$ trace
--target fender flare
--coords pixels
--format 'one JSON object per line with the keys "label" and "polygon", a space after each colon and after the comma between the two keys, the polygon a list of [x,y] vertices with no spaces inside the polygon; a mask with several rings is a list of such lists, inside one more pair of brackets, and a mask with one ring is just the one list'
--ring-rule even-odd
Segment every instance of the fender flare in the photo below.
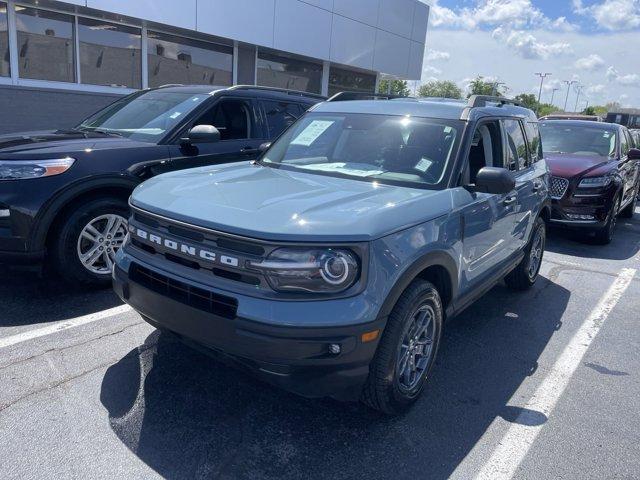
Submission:
{"label": "fender flare", "polygon": [[417,260],[406,269],[400,276],[388,294],[381,308],[380,313],[380,317],[386,317],[390,314],[398,300],[404,291],[418,276],[421,272],[430,267],[435,266],[443,267],[448,273],[450,280],[450,289],[451,305],[457,296],[459,278],[457,263],[450,254],[443,251],[434,251],[426,254]]}
{"label": "fender flare", "polygon": [[33,250],[44,250],[47,236],[51,227],[61,210],[76,198],[80,196],[102,188],[120,188],[132,191],[140,182],[133,176],[119,175],[106,175],[87,179],[79,180],[67,186],[61,191],[57,192],[47,203],[41,210],[35,220],[35,227],[30,239],[30,243]]}

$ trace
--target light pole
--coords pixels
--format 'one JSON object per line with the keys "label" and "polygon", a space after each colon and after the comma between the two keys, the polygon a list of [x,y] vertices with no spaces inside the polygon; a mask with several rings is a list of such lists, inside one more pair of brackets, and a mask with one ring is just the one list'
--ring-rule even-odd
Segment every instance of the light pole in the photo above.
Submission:
{"label": "light pole", "polygon": [[565,83],[567,86],[567,92],[564,106],[564,110],[565,112],[567,111],[567,107],[570,90],[571,86],[576,83],[579,83],[575,80],[564,80],[563,83]]}
{"label": "light pole", "polygon": [[583,85],[577,85],[576,90],[577,88],[577,94],[576,99],[575,110],[577,113],[578,104],[581,93],[584,87]]}
{"label": "light pole", "polygon": [[538,104],[538,114],[540,110],[540,104],[543,86],[544,80],[545,80],[547,76],[551,76],[553,74],[551,73],[535,73],[535,75],[540,77],[540,86],[538,98],[537,100]]}
{"label": "light pole", "polygon": [[554,103],[554,101],[555,93],[561,89],[559,88],[553,88],[552,93],[552,95],[550,104],[553,105]]}

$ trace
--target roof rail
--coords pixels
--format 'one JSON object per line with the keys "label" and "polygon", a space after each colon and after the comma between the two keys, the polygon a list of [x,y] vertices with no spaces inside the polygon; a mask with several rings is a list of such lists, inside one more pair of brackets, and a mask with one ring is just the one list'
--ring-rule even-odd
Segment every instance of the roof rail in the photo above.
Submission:
{"label": "roof rail", "polygon": [[326,100],[325,96],[318,94],[301,91],[285,89],[283,88],[263,86],[251,85],[237,85],[229,88],[229,90],[257,90],[270,91],[282,93],[290,95],[308,97]]}
{"label": "roof rail", "polygon": [[467,107],[471,108],[484,107],[489,103],[496,103],[500,106],[507,104],[516,106],[523,107],[522,103],[515,100],[503,97],[486,95],[471,95],[468,100]]}
{"label": "roof rail", "polygon": [[158,87],[157,88],[161,89],[163,88],[178,87],[182,87],[185,85],[183,84],[179,84],[175,83],[177,84],[165,84]]}
{"label": "roof rail", "polygon": [[388,100],[404,98],[410,98],[410,97],[398,95],[369,93],[365,92],[344,91],[336,94],[328,99],[328,102],[344,101],[361,100]]}

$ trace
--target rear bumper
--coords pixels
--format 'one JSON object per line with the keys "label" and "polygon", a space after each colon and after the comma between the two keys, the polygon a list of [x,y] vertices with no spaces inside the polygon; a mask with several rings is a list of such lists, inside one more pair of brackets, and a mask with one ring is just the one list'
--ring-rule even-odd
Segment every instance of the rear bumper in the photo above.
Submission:
{"label": "rear bumper", "polygon": [[[115,292],[127,303],[140,313],[146,321],[157,328],[168,330],[175,333],[186,342],[228,363],[248,370],[261,379],[297,394],[307,397],[332,397],[342,400],[357,400],[369,373],[369,365],[375,353],[379,339],[365,343],[361,341],[361,334],[385,328],[386,318],[364,323],[357,323],[358,319],[354,319],[354,325],[327,327],[305,327],[304,308],[325,308],[330,319],[331,301],[313,302],[312,307],[300,301],[300,325],[275,325],[236,316],[221,316],[187,304],[179,298],[160,293],[153,285],[144,285],[129,274],[130,263],[119,261],[114,269],[113,284]],[[257,314],[265,315],[274,310],[274,301],[265,300]],[[184,282],[188,280],[157,270],[172,282]],[[333,344],[340,346],[340,354],[332,353],[329,347]],[[241,303],[244,299],[237,295],[234,299]],[[209,289],[214,295],[220,293],[213,289]],[[144,268],[154,268],[146,264]]]}

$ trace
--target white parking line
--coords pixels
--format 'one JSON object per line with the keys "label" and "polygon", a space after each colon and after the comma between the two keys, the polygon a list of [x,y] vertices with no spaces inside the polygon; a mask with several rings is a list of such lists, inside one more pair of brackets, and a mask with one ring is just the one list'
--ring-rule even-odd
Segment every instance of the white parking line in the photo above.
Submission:
{"label": "white parking line", "polygon": [[128,312],[133,310],[127,305],[120,306],[79,317],[67,320],[45,327],[28,331],[18,334],[0,339],[0,349],[21,343],[26,341],[45,336],[98,321]]}
{"label": "white parking line", "polygon": [[532,426],[525,425],[527,416],[533,411],[542,413],[548,417],[565,390],[573,374],[581,363],[583,357],[609,315],[631,283],[636,273],[636,269],[623,269],[609,289],[600,300],[596,307],[574,335],[542,383],[524,407],[525,409],[507,431],[490,457],[475,478],[479,480],[511,479],[542,429],[542,425]]}

